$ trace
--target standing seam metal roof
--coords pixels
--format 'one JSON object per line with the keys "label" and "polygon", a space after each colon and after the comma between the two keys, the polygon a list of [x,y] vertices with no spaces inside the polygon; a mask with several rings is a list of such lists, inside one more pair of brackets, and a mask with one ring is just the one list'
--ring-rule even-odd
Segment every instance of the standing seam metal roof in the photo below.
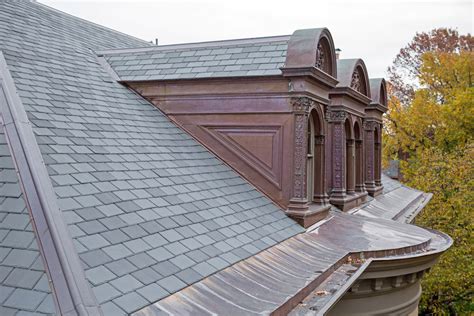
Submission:
{"label": "standing seam metal roof", "polygon": [[32,126],[64,217],[84,267],[87,278],[106,315],[120,315],[138,310],[211,274],[303,231],[301,227],[286,216],[284,212],[188,135],[170,122],[167,117],[145,100],[111,79],[98,62],[93,51],[144,45],[143,42],[70,16],[36,3],[2,1],[0,5],[0,49],[3,53]]}

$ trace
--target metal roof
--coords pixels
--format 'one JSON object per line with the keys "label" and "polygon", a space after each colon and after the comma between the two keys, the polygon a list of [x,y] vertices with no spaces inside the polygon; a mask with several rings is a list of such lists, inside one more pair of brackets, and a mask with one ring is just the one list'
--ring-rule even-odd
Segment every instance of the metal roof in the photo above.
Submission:
{"label": "metal roof", "polygon": [[[325,291],[324,296],[318,296],[311,309],[313,315],[320,310],[327,310],[334,302],[333,297],[341,295],[350,288],[345,285],[353,274],[361,274],[371,261],[381,259],[409,258],[443,251],[449,247],[452,241],[446,235],[430,232],[424,229],[387,220],[347,214],[340,212],[332,212],[331,218],[309,232],[295,236],[256,255],[221,271],[132,315],[137,316],[180,315],[268,315],[276,311],[284,313],[292,309],[312,291],[339,270],[343,270],[349,278],[339,279],[340,283],[332,285],[331,291]],[[360,259],[364,264],[351,263],[351,259]]]}
{"label": "metal roof", "polygon": [[383,194],[378,196],[365,205],[351,210],[351,213],[374,218],[383,218],[405,223],[410,223],[429,201],[433,194],[423,192],[403,185],[399,182],[390,178],[382,173]]}

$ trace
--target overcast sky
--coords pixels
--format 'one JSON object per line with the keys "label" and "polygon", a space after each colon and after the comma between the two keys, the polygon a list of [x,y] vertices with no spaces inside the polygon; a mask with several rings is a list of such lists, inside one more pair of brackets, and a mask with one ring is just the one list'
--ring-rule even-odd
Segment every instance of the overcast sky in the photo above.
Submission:
{"label": "overcast sky", "polygon": [[118,1],[110,0],[39,0],[44,4],[77,16],[134,36],[147,40],[159,39],[159,44],[167,44],[290,34],[296,29],[320,27],[327,27],[332,34],[336,46],[342,50],[341,58],[364,58],[371,78],[385,76],[386,69],[400,49],[410,41],[416,32],[426,31],[439,27],[452,27],[463,33],[473,33],[473,6],[471,0],[439,0],[435,1],[421,0],[359,0],[347,1],[314,0],[310,1],[296,0],[242,0],[238,1],[216,0],[165,0]]}

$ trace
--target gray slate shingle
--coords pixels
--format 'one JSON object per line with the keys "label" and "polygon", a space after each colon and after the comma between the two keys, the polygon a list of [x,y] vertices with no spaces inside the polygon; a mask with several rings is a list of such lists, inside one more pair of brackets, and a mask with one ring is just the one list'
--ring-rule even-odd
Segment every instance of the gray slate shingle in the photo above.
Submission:
{"label": "gray slate shingle", "polygon": [[[267,248],[303,230],[286,216],[284,212],[187,134],[170,122],[166,116],[145,100],[113,80],[99,64],[93,51],[142,46],[146,43],[50,9],[38,3],[1,1],[0,6],[0,45],[31,123],[53,184],[89,281],[95,286],[119,284],[124,272],[135,268],[131,275],[141,286],[132,287],[120,297],[103,297],[102,307],[106,314],[119,314],[139,309],[150,303],[149,284],[141,281],[146,274],[153,275],[154,282],[168,291],[175,291],[200,276],[205,277],[225,265],[214,259],[214,266],[204,262],[212,258],[222,258],[229,264],[252,255],[261,250],[262,240]],[[108,56],[110,62],[120,62],[126,71],[158,74],[173,67],[187,70],[178,75],[178,71],[164,75],[182,78],[199,75],[198,67],[224,67],[232,65],[267,64],[280,64],[272,58],[284,58],[286,39],[269,39],[255,45],[223,44],[219,47],[197,49],[191,56],[181,56],[182,51],[155,52],[138,60],[133,56]],[[0,210],[9,210],[5,216],[0,218],[0,240],[4,241],[10,230],[31,231],[23,218],[12,215],[27,215],[22,199],[15,197],[19,192],[9,186],[0,197]],[[33,269],[40,260],[37,248],[30,245],[23,248],[0,247],[0,266]],[[0,182],[17,183],[10,157],[0,156]],[[226,251],[213,245],[217,243],[241,235],[239,248]],[[225,75],[238,74],[241,70],[229,70]],[[2,140],[0,147],[4,152],[9,148]],[[163,59],[177,58],[172,65]],[[226,71],[216,69],[212,77]],[[247,76],[254,70],[245,70]],[[276,234],[286,230],[288,234]]]}
{"label": "gray slate shingle", "polygon": [[286,52],[290,36],[280,36],[254,39],[234,40],[178,45],[169,45],[145,48],[122,50],[109,50],[102,53],[110,65],[122,80],[131,81],[185,79],[212,77],[224,77],[277,75],[281,74],[280,68],[285,64]]}
{"label": "gray slate shingle", "polygon": [[0,242],[0,315],[17,315],[30,313],[38,315],[54,313],[54,307],[50,304],[52,300],[51,291],[47,282],[39,281],[47,279],[45,271],[42,265],[38,265],[39,253],[37,249],[35,236],[32,232],[27,208],[23,199],[15,170],[2,128],[0,134]]}

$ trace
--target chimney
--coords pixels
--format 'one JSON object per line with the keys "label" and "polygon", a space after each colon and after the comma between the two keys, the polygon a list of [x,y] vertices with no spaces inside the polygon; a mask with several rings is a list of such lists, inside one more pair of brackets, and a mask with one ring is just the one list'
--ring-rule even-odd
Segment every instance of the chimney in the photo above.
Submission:
{"label": "chimney", "polygon": [[158,38],[155,38],[155,45],[158,46]]}
{"label": "chimney", "polygon": [[342,49],[337,48],[335,49],[336,55],[336,60],[338,60],[340,56],[341,50]]}

